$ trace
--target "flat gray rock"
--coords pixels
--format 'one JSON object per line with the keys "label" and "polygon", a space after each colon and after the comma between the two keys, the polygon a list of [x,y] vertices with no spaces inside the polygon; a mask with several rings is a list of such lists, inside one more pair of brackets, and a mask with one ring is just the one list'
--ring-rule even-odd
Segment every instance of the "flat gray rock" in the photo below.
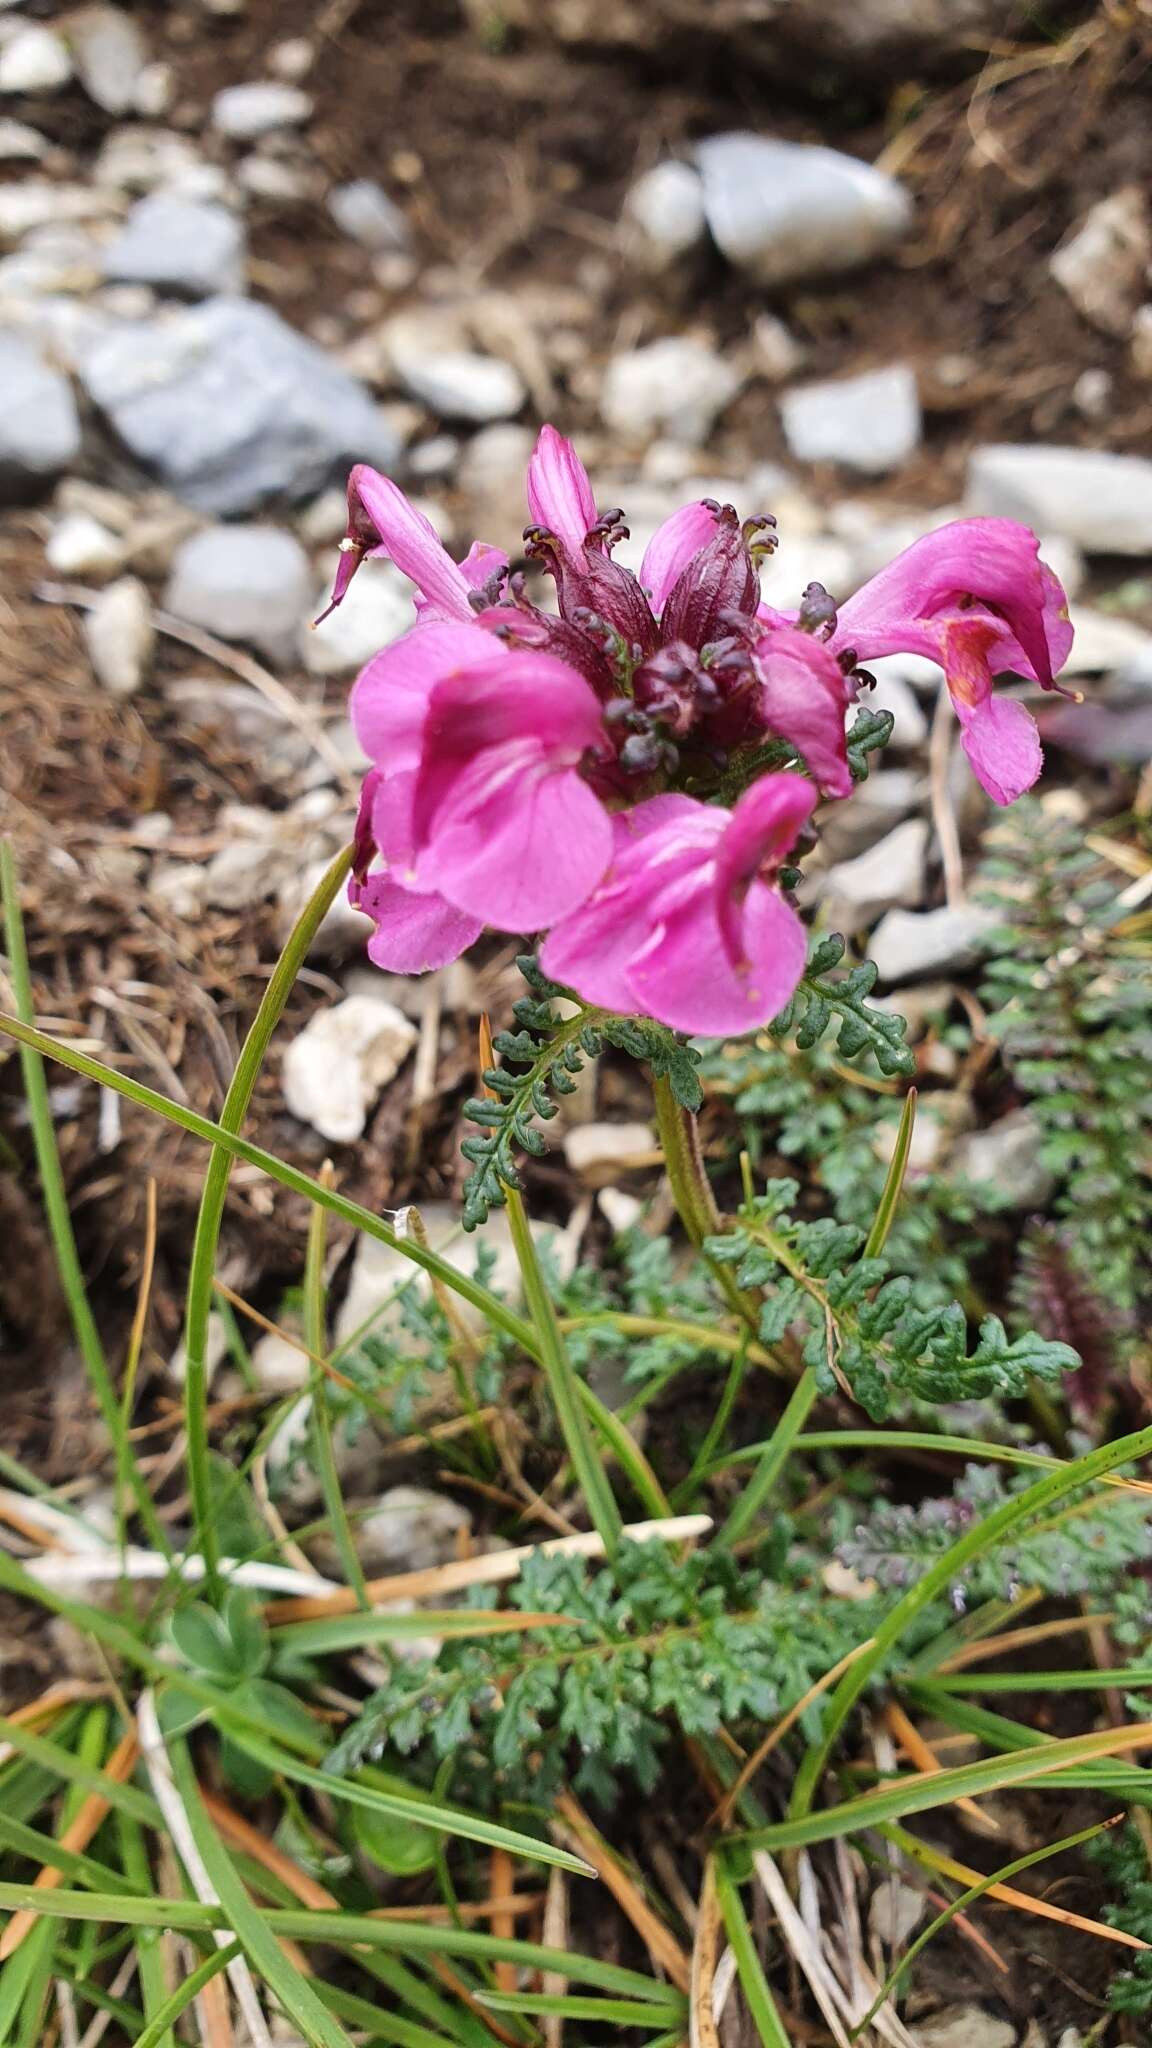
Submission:
{"label": "flat gray rock", "polygon": [[268,307],[242,299],[221,297],[157,320],[128,324],[96,342],[84,358],[80,369],[87,393],[138,459],[152,468],[183,500],[211,514],[242,514],[277,494],[297,498],[314,494],[354,460],[365,460],[388,470],[399,453],[398,437],[362,385]]}
{"label": "flat gray rock", "polygon": [[868,950],[882,982],[890,984],[910,980],[921,980],[974,966],[982,955],[984,936],[1000,922],[994,912],[979,905],[963,905],[955,908],[945,907],[922,913],[901,909],[890,910],[875,931]]}
{"label": "flat gray rock", "polygon": [[134,110],[138,83],[148,60],[148,48],[138,24],[124,8],[93,0],[93,4],[82,6],[66,17],[65,25],[72,62],[86,94],[104,111],[117,116]]}
{"label": "flat gray rock", "polygon": [[363,178],[335,187],[328,198],[329,213],[341,231],[373,253],[407,250],[411,241],[407,217],[375,180]]}
{"label": "flat gray rock", "polygon": [[859,159],[825,147],[798,144],[737,131],[712,137],[697,146],[696,158],[704,183],[704,208],[712,236],[728,260],[766,285],[835,274],[869,263],[897,243],[911,226],[912,206],[907,192],[896,180]]}
{"label": "flat gray rock", "polygon": [[1011,517],[1046,533],[1056,533],[1078,543],[1087,553],[1152,554],[1152,461],[1136,456],[1082,448],[1024,444],[989,444],[974,450],[969,462],[965,509],[972,514]]}
{"label": "flat gray rock", "polygon": [[292,534],[270,524],[213,525],[189,538],[177,550],[164,599],[167,610],[228,640],[248,642],[277,662],[294,659],[300,622],[313,594],[313,575],[308,556]]}
{"label": "flat gray rock", "polygon": [[884,474],[897,468],[914,453],[921,439],[921,415],[915,375],[908,365],[899,363],[851,377],[798,386],[781,393],[779,404],[789,450],[798,461],[809,463],[834,462],[865,474]]}
{"label": "flat gray rock", "polygon": [[211,124],[220,132],[235,140],[255,140],[280,128],[299,126],[310,117],[313,105],[311,97],[296,86],[275,81],[254,81],[224,88],[212,99]]}
{"label": "flat gray rock", "polygon": [[242,292],[245,274],[245,232],[239,219],[225,206],[158,192],[139,201],[104,254],[103,271],[109,281],[138,283],[199,297]]}
{"label": "flat gray rock", "polygon": [[51,477],[68,467],[79,452],[81,436],[75,400],[69,380],[47,362],[34,346],[17,334],[0,332],[0,388],[5,396],[0,412],[0,491],[28,485]]}

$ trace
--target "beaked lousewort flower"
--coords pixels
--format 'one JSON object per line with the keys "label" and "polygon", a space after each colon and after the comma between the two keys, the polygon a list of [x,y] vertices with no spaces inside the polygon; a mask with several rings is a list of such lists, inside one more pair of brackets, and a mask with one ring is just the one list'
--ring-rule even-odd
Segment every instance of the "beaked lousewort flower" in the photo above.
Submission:
{"label": "beaked lousewort flower", "polygon": [[693,1034],[730,1035],[764,1024],[788,1002],[804,966],[804,931],[778,880],[819,799],[851,794],[845,714],[869,679],[858,664],[892,652],[928,653],[943,666],[971,766],[994,801],[1008,803],[1037,778],[1041,757],[1035,725],[1022,704],[992,694],[993,679],[1006,672],[1050,689],[1072,641],[1064,595],[1029,530],[1006,519],[960,520],[926,536],[842,604],[811,584],[788,614],[761,602],[759,566],[776,545],[775,523],[708,500],[684,505],[654,533],[636,576],[612,556],[627,531],[620,511],[597,511],[589,478],[569,442],[545,426],[529,463],[524,555],[554,580],[556,610],[532,602],[526,572],[480,541],[459,564],[395,484],[362,464],[349,478],[349,522],[331,603],[338,605],[365,554],[388,556],[415,584],[414,626],[370,661],[353,687],[351,718],[372,765],[361,798],[351,896],[375,922],[368,952],[381,967],[412,974],[448,963],[488,928],[545,936],[543,969],[597,1006],[644,1014]]}

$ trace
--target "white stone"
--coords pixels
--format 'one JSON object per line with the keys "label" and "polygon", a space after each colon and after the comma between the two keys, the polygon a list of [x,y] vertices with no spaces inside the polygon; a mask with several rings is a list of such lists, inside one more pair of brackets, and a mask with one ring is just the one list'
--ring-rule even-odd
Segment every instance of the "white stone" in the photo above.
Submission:
{"label": "white stone", "polygon": [[296,86],[275,81],[255,81],[224,88],[214,96],[211,109],[211,123],[218,131],[232,139],[244,141],[256,140],[278,129],[298,127],[308,120],[313,110],[312,98]]}
{"label": "white stone", "polygon": [[268,53],[268,67],[278,78],[297,84],[312,68],[316,55],[315,45],[306,37],[292,37],[272,46]]}
{"label": "white stone", "polygon": [[402,1484],[387,1488],[372,1511],[355,1516],[356,1548],[363,1566],[374,1574],[429,1569],[458,1555],[458,1540],[471,1530],[472,1518],[467,1509],[447,1496],[419,1486]]}
{"label": "white stone", "polygon": [[105,218],[117,210],[116,201],[92,186],[25,178],[17,182],[0,183],[0,239],[15,242],[37,229]]}
{"label": "white stone", "polygon": [[167,610],[226,639],[250,643],[275,661],[290,662],[295,657],[300,619],[308,608],[314,587],[309,559],[295,536],[283,529],[263,524],[214,525],[192,535],[178,547],[163,601]]}
{"label": "white stone", "polygon": [[1088,553],[1152,554],[1152,461],[1137,456],[1090,449],[1027,444],[989,444],[974,450],[969,462],[965,510],[970,514],[1014,517],[1041,532],[1054,532],[1073,540]]}
{"label": "white stone", "polygon": [[926,1894],[892,1875],[879,1882],[872,1894],[869,1909],[869,1930],[874,1939],[893,1949],[903,1951],[915,1930],[927,1913],[929,1902]]}
{"label": "white stone", "polygon": [[889,912],[873,934],[868,951],[876,966],[881,981],[892,984],[911,979],[922,979],[971,967],[981,958],[985,934],[999,922],[995,913],[979,905],[951,906],[920,913],[898,908]]}
{"label": "white stone", "polygon": [[1152,254],[1152,239],[1146,199],[1141,187],[1130,184],[1092,205],[1072,234],[1050,257],[1048,269],[1084,318],[1102,332],[1120,338],[1126,336],[1146,286]]}
{"label": "white stone", "polygon": [[274,894],[282,875],[285,857],[284,850],[269,832],[266,838],[237,838],[218,850],[212,857],[203,873],[203,898],[211,906],[232,910],[247,910]]}
{"label": "white stone", "polygon": [[1069,613],[1075,636],[1069,656],[1060,672],[1061,679],[1087,675],[1123,673],[1134,668],[1142,672],[1148,670],[1152,656],[1152,634],[1131,620],[1085,606],[1071,605]]}
{"label": "white stone", "polygon": [[833,861],[854,857],[873,844],[919,805],[927,790],[927,780],[910,768],[873,768],[866,781],[857,786],[850,803],[833,803],[822,808],[819,814],[822,848]]}
{"label": "white stone", "polygon": [[15,34],[0,47],[0,92],[31,95],[55,92],[67,85],[72,76],[72,62],[64,41],[51,29],[39,23],[29,23],[20,27]]}
{"label": "white stone", "polygon": [[162,187],[168,195],[203,199],[224,197],[228,188],[227,175],[216,166],[208,164],[188,138],[172,130],[131,125],[112,130],[106,138],[91,172],[98,186],[112,188],[118,192],[148,192]]}
{"label": "white stone", "polygon": [[697,146],[696,157],[704,182],[704,205],[713,238],[730,261],[768,286],[845,271],[865,264],[900,240],[912,224],[912,205],[906,190],[893,179],[856,158],[835,151],[741,132],[712,137]]}
{"label": "white stone", "polygon": [[105,112],[118,115],[135,109],[138,84],[148,58],[147,44],[134,18],[121,7],[105,4],[93,4],[80,7],[66,17],[68,44],[77,74],[88,96]]}
{"label": "white stone", "polygon": [[978,2005],[951,2006],[917,2025],[911,2034],[917,2048],[1014,2048],[1017,2037],[1015,2024],[998,2019]]}
{"label": "white stone", "polygon": [[[900,653],[871,659],[862,664],[868,674],[876,678],[878,688],[885,688],[892,680],[899,680],[921,696],[935,698],[944,679],[944,671],[941,665],[928,657],[913,653]],[[879,701],[867,692],[861,701],[870,705]],[[918,737],[922,740],[926,735],[926,724],[922,724]],[[893,705],[885,700],[884,708],[893,709]]]}
{"label": "white stone", "polygon": [[439,416],[485,424],[513,417],[524,406],[526,391],[519,373],[509,362],[465,350],[450,351],[422,356],[401,346],[392,347],[393,364],[405,390]]}
{"label": "white stone", "polygon": [[334,188],[329,197],[329,212],[340,230],[365,248],[374,252],[408,249],[411,233],[406,216],[375,179],[362,178]]}
{"label": "white stone", "polygon": [[250,1353],[252,1368],[262,1395],[270,1399],[297,1391],[307,1384],[312,1369],[305,1349],[276,1332],[265,1332],[253,1346]]}
{"label": "white stone", "polygon": [[1110,372],[1098,366],[1092,366],[1082,371],[1072,386],[1072,402],[1085,419],[1097,424],[1106,419],[1111,408],[1114,390],[1114,380]]}
{"label": "white stone", "polygon": [[795,375],[803,366],[809,352],[781,319],[769,313],[759,313],[753,322],[751,336],[757,371],[772,382],[783,382]]}
{"label": "white stone", "polygon": [[779,406],[790,453],[798,460],[806,463],[834,462],[867,474],[884,474],[900,466],[914,453],[920,442],[922,422],[915,374],[907,364],[898,363],[852,377],[794,387],[780,395]]}
{"label": "white stone", "polygon": [[[229,1332],[223,1318],[215,1311],[211,1311],[208,1318],[205,1348],[205,1364],[209,1386],[219,1365],[227,1354],[229,1346]],[[177,1385],[184,1386],[187,1376],[187,1353],[183,1336],[166,1364],[167,1377]]]}
{"label": "white stone", "polygon": [[155,120],[163,116],[172,104],[176,88],[176,72],[172,65],[160,60],[143,65],[136,81],[133,98],[133,111],[145,120]]}
{"label": "white stone", "polygon": [[160,191],[138,200],[117,236],[104,251],[103,274],[110,280],[132,282],[199,297],[242,291],[245,277],[245,234],[242,224],[230,210],[218,204],[187,199]]}
{"label": "white stone", "polygon": [[318,1011],[285,1051],[282,1072],[283,1093],[290,1112],[334,1142],[351,1142],[362,1134],[372,1105],[383,1088],[393,1079],[419,1036],[411,1022],[395,1006],[366,995],[353,995],[331,1008]]}
{"label": "white stone", "polygon": [[17,161],[37,161],[47,153],[49,145],[43,135],[39,131],[25,123],[2,117],[0,121],[0,160]]}
{"label": "white stone", "polygon": [[[378,1334],[396,1336],[407,1356],[419,1356],[427,1346],[404,1326],[398,1299],[399,1292],[411,1283],[416,1297],[426,1301],[431,1291],[428,1275],[402,1252],[363,1234],[357,1242],[347,1293],[336,1318],[335,1339],[342,1344],[369,1322]],[[471,1234],[463,1231],[458,1210],[449,1204],[433,1202],[420,1207],[419,1213],[429,1246],[459,1273],[473,1277],[481,1245],[496,1254],[487,1286],[507,1299],[519,1299],[521,1288],[520,1271],[506,1210],[493,1210],[484,1226]],[[531,1231],[538,1244],[549,1247],[553,1261],[564,1275],[572,1274],[576,1248],[565,1235],[534,1221]],[[480,1330],[485,1326],[481,1312],[460,1296],[453,1296],[455,1309],[469,1329]],[[404,1210],[395,1222],[401,1236],[405,1235]]]}
{"label": "white stone", "polygon": [[640,255],[647,269],[658,273],[673,263],[679,256],[700,244],[706,233],[703,184],[699,172],[683,162],[668,159],[643,174],[630,189],[624,201],[624,220],[629,231],[629,247]]}
{"label": "white stone", "polygon": [[892,713],[894,722],[889,745],[896,751],[914,750],[924,744],[928,736],[928,721],[911,684],[900,665],[901,657],[883,657],[863,664],[865,672],[875,677],[875,688],[863,690],[848,715],[847,723],[850,728],[858,707]]}
{"label": "white stone", "polygon": [[340,606],[317,626],[310,624],[328,605],[331,579],[318,590],[300,634],[300,647],[305,666],[313,675],[326,676],[354,673],[375,654],[414,624],[413,585],[391,562],[368,559],[361,564]]}
{"label": "white stone", "polygon": [[956,1146],[951,1164],[955,1176],[977,1184],[993,1184],[1010,1205],[1019,1208],[1041,1207],[1048,1201],[1054,1186],[1054,1175],[1042,1158],[1045,1141],[1043,1129],[1030,1111],[1025,1108],[1008,1114],[982,1130],[970,1133]]}
{"label": "white stone", "polygon": [[46,545],[45,553],[48,564],[57,574],[68,576],[88,576],[102,579],[116,574],[123,564],[125,556],[123,540],[86,512],[65,514],[54,527]]}
{"label": "white stone", "polygon": [[51,477],[68,466],[80,451],[80,426],[71,385],[28,341],[13,333],[0,333],[0,391],[4,392],[0,413],[0,481],[34,482]]}
{"label": "white stone", "polygon": [[824,875],[821,900],[826,925],[850,938],[892,906],[917,907],[924,898],[925,862],[929,830],[926,820],[911,817],[854,859],[836,864]]}
{"label": "white stone", "polygon": [[612,1186],[599,1189],[597,1200],[601,1212],[615,1235],[621,1236],[640,1222],[644,1212],[644,1204],[639,1198],[627,1191]]}
{"label": "white stone", "polygon": [[638,349],[614,356],[605,368],[599,409],[606,425],[628,445],[640,445],[664,432],[689,446],[699,446],[707,440],[716,419],[739,390],[742,380],[739,372],[708,344],[688,336],[671,336]]}
{"label": "white stone", "polygon": [[592,1122],[578,1125],[566,1133],[562,1144],[568,1165],[579,1175],[594,1182],[604,1177],[611,1178],[628,1168],[653,1164],[658,1142],[650,1125],[636,1122],[622,1123]]}
{"label": "white stone", "polygon": [[85,635],[93,669],[99,682],[114,696],[127,697],[139,690],[147,676],[156,638],[147,586],[134,576],[123,576],[108,586],[85,619]]}

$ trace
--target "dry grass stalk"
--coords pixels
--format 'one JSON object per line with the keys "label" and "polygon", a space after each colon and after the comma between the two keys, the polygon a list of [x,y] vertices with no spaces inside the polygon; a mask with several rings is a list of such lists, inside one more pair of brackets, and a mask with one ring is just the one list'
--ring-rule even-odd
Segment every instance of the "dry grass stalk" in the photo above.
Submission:
{"label": "dry grass stalk", "polygon": [[665,1924],[648,1903],[638,1885],[574,1797],[566,1791],[556,1799],[555,1810],[562,1826],[554,1831],[571,1839],[568,1844],[591,1863],[645,1944],[654,1964],[681,1990],[688,1992],[691,1978],[691,1961]]}

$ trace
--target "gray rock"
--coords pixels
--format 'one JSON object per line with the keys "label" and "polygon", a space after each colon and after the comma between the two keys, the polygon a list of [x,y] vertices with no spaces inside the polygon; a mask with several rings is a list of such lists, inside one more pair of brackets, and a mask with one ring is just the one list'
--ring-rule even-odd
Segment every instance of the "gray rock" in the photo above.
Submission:
{"label": "gray rock", "polygon": [[464,350],[422,355],[394,346],[392,359],[405,390],[441,417],[485,424],[513,417],[524,405],[526,393],[522,378],[512,365],[499,359]]}
{"label": "gray rock", "polygon": [[824,877],[821,901],[827,926],[850,938],[892,906],[916,907],[923,899],[928,828],[925,820],[911,817],[856,858],[833,866]]}
{"label": "gray rock", "polygon": [[1134,184],[1117,191],[1090,207],[1070,237],[1050,258],[1049,271],[1085,319],[1102,332],[1121,338],[1127,335],[1144,294],[1152,252],[1152,233],[1144,191]]}
{"label": "gray rock", "polygon": [[1152,554],[1152,461],[1137,456],[1080,448],[1018,444],[989,444],[974,450],[969,462],[965,509],[971,514],[1013,517],[1043,532],[1053,532],[1074,541],[1088,553]]}
{"label": "gray rock", "polygon": [[135,109],[137,86],[148,59],[148,49],[137,22],[121,7],[105,4],[86,5],[67,16],[64,24],[75,70],[88,96],[107,113],[118,115]]}
{"label": "gray rock", "polygon": [[419,1037],[416,1028],[394,1005],[368,995],[351,995],[333,1007],[316,1012],[285,1050],[282,1071],[283,1096],[290,1112],[333,1142],[352,1142],[364,1132],[370,1109],[383,1088],[393,1079]]}
{"label": "gray rock", "polygon": [[657,273],[666,269],[684,253],[700,244],[706,233],[703,182],[697,170],[681,161],[667,160],[644,173],[629,190],[624,203],[624,219],[630,248],[638,253],[646,268]]}
{"label": "gray rock", "polygon": [[146,678],[156,640],[148,588],[135,576],[125,576],[110,584],[85,618],[84,631],[94,672],[101,685],[117,698],[136,694]]}
{"label": "gray rock", "polygon": [[249,642],[275,662],[291,662],[295,655],[300,621],[312,597],[313,579],[309,559],[294,535],[280,528],[263,524],[213,526],[191,536],[177,549],[164,600],[167,610],[226,639]]}
{"label": "gray rock", "polygon": [[848,378],[799,386],[782,393],[779,404],[789,450],[797,460],[810,463],[835,462],[866,474],[881,475],[898,467],[914,453],[921,439],[921,415],[915,375],[908,365],[898,363]]}
{"label": "gray rock", "polygon": [[[863,690],[858,703],[869,710],[891,712],[894,722],[889,745],[896,751],[914,750],[924,744],[928,736],[928,721],[902,665],[905,657],[880,657],[866,665],[866,672],[875,678],[875,688]],[[849,713],[849,726],[855,714]]]}
{"label": "gray rock", "polygon": [[162,188],[168,196],[201,199],[223,199],[228,190],[228,175],[217,166],[208,163],[188,138],[172,130],[131,125],[113,130],[107,137],[93,166],[93,177],[97,186],[115,191],[142,193]]}
{"label": "gray rock", "polygon": [[[430,1568],[456,1557],[458,1539],[471,1530],[472,1518],[466,1509],[449,1497],[419,1486],[401,1484],[388,1488],[368,1512],[355,1515],[356,1546],[363,1568],[375,1575]],[[334,1546],[316,1544],[316,1554],[323,1563]]]}
{"label": "gray rock", "polygon": [[0,388],[5,396],[0,412],[0,491],[16,489],[47,479],[63,470],[78,454],[82,437],[71,385],[31,344],[16,334],[0,332]]}
{"label": "gray rock", "polygon": [[1045,1142],[1043,1130],[1031,1112],[1023,1109],[1004,1116],[984,1130],[971,1133],[961,1140],[953,1152],[952,1166],[956,1176],[975,1183],[990,1183],[996,1186],[1011,1207],[1030,1208],[1045,1205],[1052,1192],[1055,1178],[1041,1157]]}
{"label": "gray rock", "polygon": [[1014,2048],[1017,2036],[1016,2027],[1010,2022],[999,2019],[977,2005],[950,2006],[918,2024],[912,2036],[917,2048]]}
{"label": "gray rock", "polygon": [[31,95],[52,93],[66,86],[72,77],[72,64],[65,42],[53,30],[39,23],[28,23],[19,27],[14,35],[0,47],[0,93],[26,94]]}
{"label": "gray rock", "polygon": [[375,180],[364,178],[334,188],[327,202],[332,218],[343,233],[374,253],[407,249],[410,242],[409,224],[403,212]]}
{"label": "gray rock", "polygon": [[704,206],[712,236],[728,259],[763,284],[775,285],[798,279],[839,273],[864,265],[896,244],[911,226],[912,208],[908,193],[893,179],[860,160],[837,151],[745,133],[712,136],[697,147],[696,157],[704,182]]}
{"label": "gray rock", "polygon": [[[310,620],[304,624],[299,641],[305,665],[313,675],[330,676],[353,673],[414,623],[413,586],[391,562],[369,559],[362,563],[340,607],[313,630]],[[327,606],[330,582],[317,593],[310,617],[315,617]]]}
{"label": "gray rock", "polygon": [[716,419],[740,388],[742,377],[716,350],[691,336],[669,337],[611,358],[605,370],[601,394],[601,413],[606,425],[630,444],[642,443],[663,432],[692,447],[706,442]]}
{"label": "gray rock", "polygon": [[89,185],[58,183],[42,179],[0,183],[0,239],[16,242],[37,229],[62,226],[71,223],[105,218],[119,210],[115,199]]}
{"label": "gray rock", "polygon": [[47,155],[49,144],[39,131],[25,123],[3,117],[0,121],[0,160],[13,161],[36,161]]}
{"label": "gray rock", "polygon": [[965,905],[954,908],[946,907],[921,913],[900,909],[891,910],[874,933],[868,951],[877,968],[880,980],[891,984],[965,969],[976,964],[981,957],[984,935],[998,923],[995,913],[981,906]]}
{"label": "gray rock", "polygon": [[263,304],[226,297],[153,321],[129,324],[92,347],[81,366],[86,390],[136,456],[153,467],[174,491],[201,511],[240,514],[277,493],[299,498],[317,491],[348,462],[362,459],[390,469],[398,452],[396,437],[365,390],[322,351]]}
{"label": "gray rock", "polygon": [[613,1181],[619,1174],[632,1168],[652,1164],[657,1154],[655,1133],[650,1125],[636,1122],[615,1123],[594,1121],[580,1123],[566,1133],[563,1142],[565,1158],[574,1172],[594,1186]]}
{"label": "gray rock", "polygon": [[241,292],[245,273],[245,234],[241,223],[231,211],[218,204],[187,199],[160,191],[140,200],[132,209],[122,229],[105,251],[103,269],[108,280],[138,283],[200,297]]}
{"label": "gray rock", "polygon": [[258,139],[278,129],[297,127],[309,119],[313,108],[312,98],[296,86],[275,81],[256,81],[227,87],[214,96],[211,111],[211,124],[221,133],[234,140],[249,141]]}
{"label": "gray rock", "polygon": [[820,812],[822,845],[832,860],[844,860],[855,856],[872,845],[918,805],[927,788],[924,779],[910,768],[883,768],[872,770],[867,780],[858,786],[850,804],[832,803]]}

